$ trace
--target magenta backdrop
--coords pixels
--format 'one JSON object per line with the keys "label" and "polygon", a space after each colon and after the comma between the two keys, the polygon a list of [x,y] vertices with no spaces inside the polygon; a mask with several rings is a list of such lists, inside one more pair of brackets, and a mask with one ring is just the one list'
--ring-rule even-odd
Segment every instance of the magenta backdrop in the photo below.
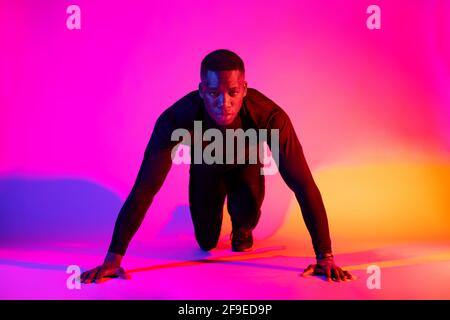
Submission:
{"label": "magenta backdrop", "polygon": [[[270,97],[288,112],[296,128],[312,171],[338,164],[352,164],[387,160],[450,159],[450,2],[445,0],[385,1],[201,1],[132,1],[120,2],[75,0],[81,9],[81,30],[67,30],[66,23],[68,1],[16,1],[0,0],[0,191],[1,241],[10,243],[29,239],[64,240],[102,239],[107,243],[116,214],[132,186],[156,118],[167,107],[198,85],[200,61],[210,50],[228,48],[240,54],[246,64],[248,83]],[[151,239],[180,212],[186,217],[188,167],[174,167],[154,204],[136,241]],[[269,236],[278,228],[293,196],[278,176],[267,177],[267,194],[261,223],[256,232],[259,237]],[[381,6],[382,30],[368,30],[366,9],[371,3]],[[94,230],[102,230],[96,237]]]}

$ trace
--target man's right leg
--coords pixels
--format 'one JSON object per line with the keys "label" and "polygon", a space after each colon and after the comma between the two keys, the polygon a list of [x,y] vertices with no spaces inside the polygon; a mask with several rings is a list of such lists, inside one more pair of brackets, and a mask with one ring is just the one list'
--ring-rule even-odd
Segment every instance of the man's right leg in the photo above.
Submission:
{"label": "man's right leg", "polygon": [[196,239],[201,249],[208,251],[216,247],[219,240],[223,216],[223,208],[226,195],[226,190],[223,178],[223,173],[212,167],[204,165],[196,165],[192,164],[190,168],[189,191],[190,210],[195,232]]}

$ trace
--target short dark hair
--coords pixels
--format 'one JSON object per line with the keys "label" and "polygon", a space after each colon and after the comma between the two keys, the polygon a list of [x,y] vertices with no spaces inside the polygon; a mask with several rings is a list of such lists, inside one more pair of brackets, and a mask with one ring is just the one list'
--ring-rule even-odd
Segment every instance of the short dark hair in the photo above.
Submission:
{"label": "short dark hair", "polygon": [[235,53],[229,50],[225,49],[219,49],[209,53],[209,54],[205,56],[201,63],[201,68],[200,75],[202,80],[206,75],[208,70],[211,71],[240,70],[244,74],[245,72],[244,63],[242,59]]}

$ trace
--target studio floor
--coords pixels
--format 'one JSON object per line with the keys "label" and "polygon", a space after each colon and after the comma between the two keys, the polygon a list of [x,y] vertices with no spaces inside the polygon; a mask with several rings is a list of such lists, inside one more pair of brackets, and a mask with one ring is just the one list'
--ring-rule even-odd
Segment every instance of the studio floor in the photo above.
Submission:
{"label": "studio floor", "polygon": [[[70,274],[66,273],[68,265],[79,265],[82,271],[95,266],[104,258],[104,252],[92,244],[68,243],[59,246],[35,248],[13,247],[0,249],[0,299],[184,299],[230,299],[234,300],[247,299],[414,299],[450,299],[450,243],[373,244],[359,244],[353,251],[350,243],[344,246],[346,252],[336,253],[336,262],[356,276],[357,280],[350,282],[330,283],[319,277],[301,277],[301,273],[313,260],[311,256],[303,255],[305,248],[288,245],[290,241],[270,239],[257,241],[252,252],[244,253],[231,252],[228,241],[222,239],[217,248],[209,253],[201,252],[192,240],[169,244],[153,244],[149,246],[137,246],[125,256],[123,265],[132,276],[131,280],[112,279],[100,284],[81,285],[80,289],[68,289],[67,280]],[[371,274],[367,273],[367,267],[374,264],[380,268],[380,289],[369,289],[367,281]]]}

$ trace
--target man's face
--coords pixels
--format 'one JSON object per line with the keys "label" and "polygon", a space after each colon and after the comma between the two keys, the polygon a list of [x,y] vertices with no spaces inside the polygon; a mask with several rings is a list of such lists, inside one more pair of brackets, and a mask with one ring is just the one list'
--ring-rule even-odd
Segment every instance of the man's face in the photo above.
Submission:
{"label": "man's face", "polygon": [[206,110],[211,118],[219,125],[224,126],[231,124],[238,114],[242,105],[243,99],[247,92],[247,84],[244,78],[244,74],[240,70],[218,71],[209,71],[208,69],[206,76],[199,85],[199,92],[204,102]]}

